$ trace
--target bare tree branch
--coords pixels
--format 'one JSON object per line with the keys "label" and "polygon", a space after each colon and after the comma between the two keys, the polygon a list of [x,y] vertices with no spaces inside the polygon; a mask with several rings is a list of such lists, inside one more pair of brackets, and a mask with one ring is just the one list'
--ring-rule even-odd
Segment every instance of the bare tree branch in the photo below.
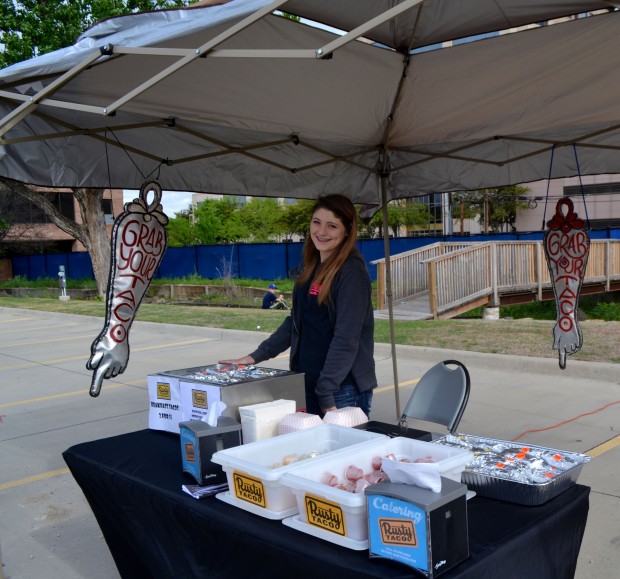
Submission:
{"label": "bare tree branch", "polygon": [[105,224],[105,217],[102,207],[103,189],[79,188],[72,190],[80,209],[82,223],[72,220],[61,213],[44,193],[21,182],[5,178],[0,176],[0,193],[13,195],[17,194],[31,202],[42,210],[56,226],[82,243],[90,255],[94,273],[100,296],[105,295],[109,276],[110,256],[110,243]]}
{"label": "bare tree branch", "polygon": [[87,247],[84,241],[86,238],[86,233],[83,226],[61,214],[59,210],[54,206],[48,198],[39,191],[21,182],[6,178],[0,176],[0,192],[7,194],[18,194],[42,209],[45,213],[55,225],[81,242]]}

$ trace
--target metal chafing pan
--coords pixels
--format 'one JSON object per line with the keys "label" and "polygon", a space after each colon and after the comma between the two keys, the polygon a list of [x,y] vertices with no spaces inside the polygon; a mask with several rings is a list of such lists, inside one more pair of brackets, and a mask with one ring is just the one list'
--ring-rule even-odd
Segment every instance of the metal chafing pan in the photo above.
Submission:
{"label": "metal chafing pan", "polygon": [[[481,496],[529,506],[540,505],[563,492],[575,484],[583,466],[592,459],[589,455],[521,443],[481,437],[464,434],[455,434],[436,439],[434,443],[466,449],[474,453],[474,461],[466,465],[460,481]],[[532,478],[527,475],[528,472],[535,472],[536,476]],[[556,460],[558,467],[552,466]]]}

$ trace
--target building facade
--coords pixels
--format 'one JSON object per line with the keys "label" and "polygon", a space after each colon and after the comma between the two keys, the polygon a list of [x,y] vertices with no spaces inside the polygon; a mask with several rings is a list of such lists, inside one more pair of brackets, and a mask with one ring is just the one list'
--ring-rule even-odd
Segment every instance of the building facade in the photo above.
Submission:
{"label": "building facade", "polygon": [[[0,196],[0,217],[11,226],[0,242],[4,253],[16,253],[67,252],[85,251],[84,245],[55,225],[44,211],[18,194]],[[63,215],[79,224],[83,222],[78,202],[70,189],[50,188],[38,188]],[[107,229],[110,233],[114,220],[123,210],[123,189],[104,189],[102,204]]]}

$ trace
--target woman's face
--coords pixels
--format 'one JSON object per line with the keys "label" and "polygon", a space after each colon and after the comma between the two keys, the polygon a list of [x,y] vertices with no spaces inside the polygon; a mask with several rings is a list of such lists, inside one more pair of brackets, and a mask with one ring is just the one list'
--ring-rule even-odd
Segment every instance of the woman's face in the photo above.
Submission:
{"label": "woman's face", "polygon": [[346,237],[346,228],[340,219],[330,210],[323,208],[319,208],[313,214],[310,225],[310,236],[317,250],[319,251],[322,263],[326,259],[339,247]]}

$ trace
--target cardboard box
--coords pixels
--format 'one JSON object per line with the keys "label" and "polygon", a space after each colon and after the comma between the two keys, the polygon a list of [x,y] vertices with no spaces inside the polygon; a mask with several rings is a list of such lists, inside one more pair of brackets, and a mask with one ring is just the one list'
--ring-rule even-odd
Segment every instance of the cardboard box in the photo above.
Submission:
{"label": "cardboard box", "polygon": [[296,402],[293,400],[276,400],[274,401],[239,407],[239,412],[241,420],[243,439],[244,444],[271,438],[278,435],[278,428],[280,423],[285,416],[296,412]]}
{"label": "cardboard box", "polygon": [[390,559],[414,568],[431,578],[438,577],[469,556],[466,495],[467,486],[442,477],[442,490],[437,493],[410,485],[382,482],[367,488],[365,492],[367,501],[370,557],[378,557]]}
{"label": "cardboard box", "polygon": [[[220,451],[213,455],[212,461],[221,465],[228,477],[229,491],[217,495],[218,499],[263,517],[276,520],[291,516],[298,511],[297,501],[292,490],[281,483],[281,478],[288,473],[306,465],[317,465],[333,456],[351,452],[358,448],[374,445],[377,440],[385,440],[385,436],[336,425],[321,425],[316,427],[294,432]],[[284,464],[288,458],[292,461],[288,464]]]}
{"label": "cardboard box", "polygon": [[275,373],[270,377],[258,378],[226,384],[217,384],[195,378],[201,371],[223,368],[218,364],[166,371],[148,376],[149,406],[149,428],[179,433],[179,421],[201,420],[207,413],[210,405],[217,401],[222,401],[228,406],[222,415],[241,422],[238,407],[283,399],[294,400],[298,410],[305,407],[305,395],[304,374],[261,367],[256,369]]}

